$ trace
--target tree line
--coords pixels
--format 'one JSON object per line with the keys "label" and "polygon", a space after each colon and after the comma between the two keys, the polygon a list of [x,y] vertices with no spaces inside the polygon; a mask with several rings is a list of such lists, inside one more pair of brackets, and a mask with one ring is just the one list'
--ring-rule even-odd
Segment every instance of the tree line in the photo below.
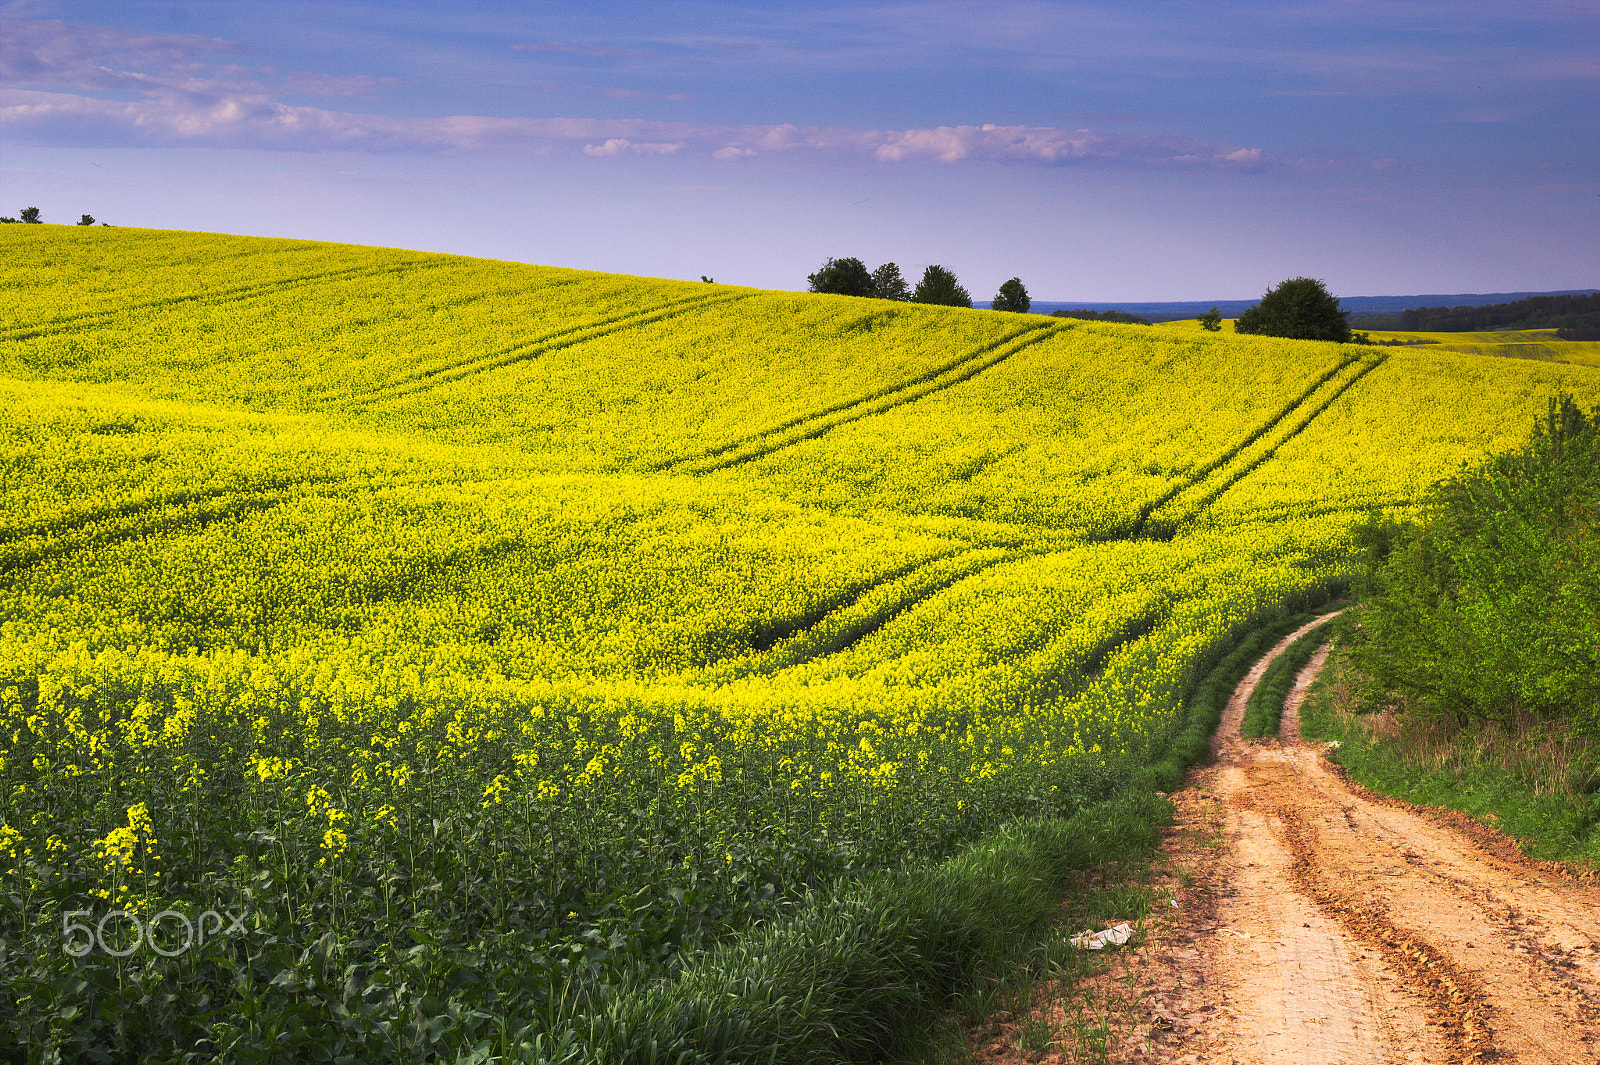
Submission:
{"label": "tree line", "polygon": [[[1338,299],[1329,293],[1321,280],[1299,276],[1284,281],[1270,290],[1235,321],[1235,332],[1298,339],[1370,343],[1365,334],[1353,334],[1347,318],[1350,312],[1340,309]],[[928,266],[915,289],[909,288],[896,263],[888,262],[871,271],[859,258],[829,258],[819,270],[807,276],[811,292],[967,307],[972,307],[971,296],[951,271],[937,264]],[[1012,278],[1002,284],[991,305],[996,310],[1026,312],[1032,307],[1029,295],[1019,278]],[[1055,317],[1150,325],[1150,320],[1121,311],[1063,310],[1052,312]],[[1198,317],[1202,327],[1209,331],[1221,330],[1222,318],[1216,307]]]}
{"label": "tree line", "polygon": [[[970,293],[950,270],[938,264],[929,265],[914,288],[907,283],[896,263],[889,261],[870,271],[859,257],[830,258],[806,279],[812,292],[971,308],[973,304]],[[992,303],[992,309],[1025,313],[1031,306],[1031,300],[1023,283],[1015,276],[1002,284]]]}
{"label": "tree line", "polygon": [[1089,309],[1059,309],[1051,313],[1054,317],[1084,320],[1146,325],[1153,324],[1151,319],[1125,312],[1114,310],[1097,311]]}
{"label": "tree line", "polygon": [[[21,208],[18,217],[6,216],[0,216],[0,223],[43,224],[40,209],[35,206]],[[77,224],[84,226],[91,226],[96,224],[96,220],[92,215],[84,213]],[[105,226],[110,223],[100,222],[99,224]]]}
{"label": "tree line", "polygon": [[[1506,303],[1475,307],[1465,306],[1409,309],[1396,316],[1362,316],[1356,322],[1365,329],[1389,329],[1418,332],[1468,332],[1490,330],[1556,329],[1559,340],[1600,340],[1600,293],[1586,295],[1536,296]],[[1352,332],[1348,311],[1339,309],[1339,300],[1330,294],[1321,280],[1299,277],[1285,280],[1264,295],[1261,301],[1245,310],[1234,325],[1237,333],[1367,344],[1373,343],[1365,332]],[[1198,318],[1203,328],[1214,331],[1221,328],[1221,317],[1215,307]]]}
{"label": "tree line", "polygon": [[1585,295],[1534,296],[1504,303],[1479,306],[1427,307],[1408,309],[1397,315],[1361,317],[1358,322],[1363,328],[1372,329],[1429,332],[1470,332],[1496,330],[1558,329],[1561,339],[1600,339],[1600,293]]}

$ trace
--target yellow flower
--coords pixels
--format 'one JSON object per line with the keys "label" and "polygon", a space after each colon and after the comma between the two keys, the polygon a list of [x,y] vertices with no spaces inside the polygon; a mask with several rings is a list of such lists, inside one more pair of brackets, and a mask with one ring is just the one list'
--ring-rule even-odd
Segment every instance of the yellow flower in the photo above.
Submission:
{"label": "yellow flower", "polygon": [[[6,824],[0,822],[0,852],[5,854],[14,861],[19,857],[19,845],[22,838],[20,832]],[[9,872],[15,872],[13,867]]]}
{"label": "yellow flower", "polygon": [[320,814],[326,808],[331,805],[331,796],[326,790],[314,784],[308,791],[306,797],[306,804],[309,812],[314,815]]}
{"label": "yellow flower", "polygon": [[107,865],[108,869],[113,867],[114,863],[119,863],[125,868],[131,867],[138,838],[132,830],[126,827],[120,827],[113,830],[105,837],[94,842],[100,857]]}
{"label": "yellow flower", "polygon": [[255,756],[252,760],[254,769],[260,781],[265,782],[274,779],[287,777],[292,766],[290,760],[274,757],[263,758]]}
{"label": "yellow flower", "polygon": [[142,802],[127,809],[128,825],[114,829],[101,839],[92,842],[108,872],[116,870],[119,865],[125,870],[133,869],[135,852],[141,838],[145,841],[147,857],[152,861],[158,860],[159,856],[155,851],[156,842],[153,829],[153,823],[146,804]]}
{"label": "yellow flower", "polygon": [[321,847],[327,853],[320,859],[318,864],[324,864],[331,858],[336,858],[342,855],[348,843],[348,834],[341,829],[334,827],[330,827],[325,831]]}
{"label": "yellow flower", "polygon": [[486,807],[492,804],[501,802],[503,794],[511,788],[510,783],[504,775],[497,775],[484,791],[481,806]]}

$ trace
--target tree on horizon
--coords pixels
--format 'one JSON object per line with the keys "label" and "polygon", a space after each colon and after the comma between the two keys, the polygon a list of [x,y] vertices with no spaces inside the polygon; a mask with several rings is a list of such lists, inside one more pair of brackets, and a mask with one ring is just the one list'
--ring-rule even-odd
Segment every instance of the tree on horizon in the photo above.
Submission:
{"label": "tree on horizon", "polygon": [[970,293],[961,285],[953,273],[940,265],[934,264],[928,266],[911,296],[911,300],[920,303],[971,308],[972,304]]}
{"label": "tree on horizon", "polygon": [[811,292],[868,297],[875,295],[875,287],[873,277],[859,258],[849,257],[840,259],[830,258],[814,273],[807,277]]}
{"label": "tree on horizon", "polygon": [[1347,319],[1349,312],[1340,310],[1338,299],[1330,294],[1320,279],[1296,277],[1284,281],[1266,293],[1260,302],[1245,310],[1236,321],[1235,332],[1242,334],[1253,334],[1287,338],[1350,342],[1352,334]]}
{"label": "tree on horizon", "polygon": [[1028,312],[1031,306],[1031,299],[1025,287],[1018,277],[1013,277],[1001,285],[990,307],[995,310],[1024,313]]}
{"label": "tree on horizon", "polygon": [[897,264],[891,261],[880,265],[871,275],[874,287],[874,295],[878,298],[896,301],[908,301],[911,297],[911,291]]}

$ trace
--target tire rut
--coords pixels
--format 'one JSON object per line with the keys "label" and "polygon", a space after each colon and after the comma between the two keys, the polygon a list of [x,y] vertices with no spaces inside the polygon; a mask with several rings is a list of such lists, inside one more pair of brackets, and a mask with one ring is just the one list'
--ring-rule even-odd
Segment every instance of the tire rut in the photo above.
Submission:
{"label": "tire rut", "polygon": [[[420,392],[538,358],[555,351],[600,339],[621,331],[656,324],[664,320],[719,304],[749,298],[745,293],[719,293],[676,300],[665,304],[601,319],[589,320],[553,331],[534,335],[465,360],[424,368],[390,380],[375,388],[350,394],[344,398],[356,406],[407,397]],[[332,398],[340,393],[328,392],[320,398]]]}
{"label": "tire rut", "polygon": [[874,393],[789,419],[769,428],[688,456],[673,458],[644,467],[648,470],[701,475],[736,467],[821,436],[837,428],[915,402],[932,394],[958,385],[1009,359],[1023,349],[1063,331],[1058,325],[1029,324],[1000,339],[981,346],[912,378],[878,389]]}
{"label": "tire rut", "polygon": [[290,276],[273,280],[223,288],[204,289],[101,309],[85,311],[28,325],[19,325],[0,330],[0,341],[20,341],[103,326],[140,312],[189,305],[214,307],[263,297],[280,295],[288,289],[325,282],[357,280],[410,270],[436,269],[443,263],[422,259],[403,259],[375,266],[356,266]]}
{"label": "tire rut", "polygon": [[1548,864],[1533,862],[1481,825],[1463,832],[1462,816],[1412,806],[1353,785],[1313,747],[1298,741],[1298,704],[1326,655],[1321,651],[1302,672],[1285,708],[1282,739],[1246,742],[1238,734],[1245,704],[1266,664],[1293,640],[1293,633],[1262,659],[1235,691],[1213,743],[1214,765],[1196,769],[1174,798],[1180,826],[1168,832],[1167,855],[1183,870],[1174,910],[1151,931],[1144,996],[1160,1008],[1141,1009],[1141,1030],[1108,1060],[1263,1065],[1288,1062],[1592,1065],[1600,1061],[1600,891]]}
{"label": "tire rut", "polygon": [[[1317,909],[1339,940],[1337,954],[1365,954],[1349,979],[1379,984],[1350,1000],[1360,1004],[1343,1029],[1380,1035],[1366,1046],[1344,1046],[1329,1060],[1438,1061],[1461,1065],[1492,1061],[1593,1063],[1597,1057],[1593,1035],[1600,1027],[1600,988],[1580,966],[1552,953],[1547,937],[1559,934],[1593,949],[1600,940],[1600,907],[1593,891],[1481,853],[1475,844],[1397,804],[1379,805],[1353,789],[1320,758],[1321,750],[1298,743],[1297,699],[1285,717],[1284,740],[1254,746],[1239,740],[1232,704],[1218,734],[1216,749],[1231,846],[1239,854],[1260,853],[1261,847],[1242,838],[1248,829],[1269,833],[1284,855],[1257,878],[1260,891],[1292,894]],[[1247,1051],[1236,1031],[1233,1049],[1241,1061],[1309,1060],[1304,1051],[1318,1041],[1291,1013],[1254,1018],[1291,1036]],[[1287,981],[1290,973],[1218,967],[1243,1002],[1267,1006],[1258,984]],[[1248,889],[1233,898],[1219,919],[1251,928],[1254,896]],[[1554,910],[1559,931],[1515,920],[1516,914]],[[1293,938],[1293,930],[1267,924],[1257,930],[1269,939]],[[1375,1023],[1374,1007],[1389,1014],[1389,1027]],[[1301,692],[1313,673],[1309,666],[1296,685]]]}

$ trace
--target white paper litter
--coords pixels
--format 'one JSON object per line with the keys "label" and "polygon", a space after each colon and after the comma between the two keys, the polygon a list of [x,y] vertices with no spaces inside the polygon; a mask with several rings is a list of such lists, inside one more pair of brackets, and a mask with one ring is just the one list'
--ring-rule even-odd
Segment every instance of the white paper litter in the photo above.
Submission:
{"label": "white paper litter", "polygon": [[1099,950],[1108,945],[1120,946],[1126,943],[1132,935],[1133,929],[1129,923],[1122,923],[1098,932],[1086,930],[1073,937],[1071,941],[1072,946],[1081,949]]}

